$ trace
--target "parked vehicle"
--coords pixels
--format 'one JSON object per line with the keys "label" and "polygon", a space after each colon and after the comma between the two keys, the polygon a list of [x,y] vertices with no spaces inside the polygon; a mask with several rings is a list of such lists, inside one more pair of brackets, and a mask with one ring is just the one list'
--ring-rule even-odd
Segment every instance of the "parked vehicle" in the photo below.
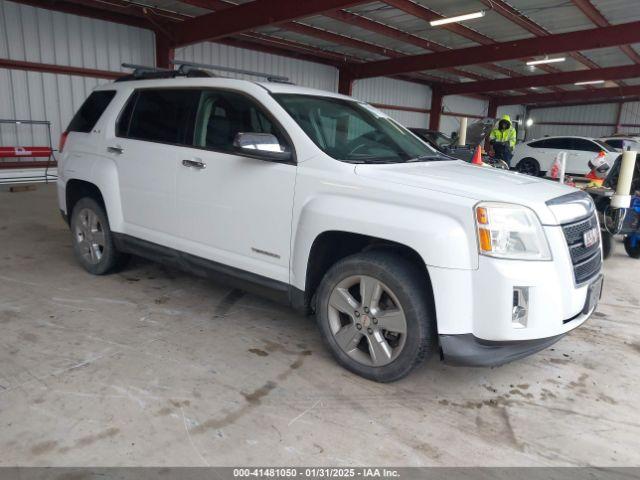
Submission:
{"label": "parked vehicle", "polygon": [[614,136],[612,137],[605,137],[598,139],[602,142],[606,144],[610,147],[618,151],[622,151],[626,147],[631,147],[632,150],[640,150],[640,139],[637,137],[626,137]]}
{"label": "parked vehicle", "polygon": [[592,199],[567,186],[499,170],[472,166],[439,154],[385,114],[367,104],[342,95],[279,83],[258,83],[228,78],[186,78],[123,81],[98,87],[78,111],[62,138],[58,182],[59,206],[70,227],[74,251],[79,262],[90,274],[103,275],[122,267],[128,255],[135,254],[223,280],[226,285],[264,294],[305,312],[314,312],[325,343],[341,366],[375,381],[393,381],[405,376],[428,355],[441,353],[447,363],[471,365],[498,365],[547,348],[594,313],[602,283],[600,238]]}
{"label": "parked vehicle", "polygon": [[[417,128],[409,128],[409,130],[437,150],[446,155],[471,163],[473,159],[477,145],[482,144],[491,129],[492,123],[490,119],[475,122],[467,128],[467,136],[471,143],[458,147],[456,138],[450,137],[439,131]],[[509,169],[508,164],[500,159],[495,159],[493,155],[483,153],[482,158],[483,162],[495,168]]]}
{"label": "parked vehicle", "polygon": [[590,170],[589,161],[594,159],[601,151],[605,151],[607,164],[612,165],[619,154],[616,150],[603,142],[592,138],[573,136],[555,136],[527,141],[516,145],[511,163],[518,172],[536,176],[544,174],[550,170],[559,152],[567,152],[567,160],[566,173],[574,175],[586,175]]}

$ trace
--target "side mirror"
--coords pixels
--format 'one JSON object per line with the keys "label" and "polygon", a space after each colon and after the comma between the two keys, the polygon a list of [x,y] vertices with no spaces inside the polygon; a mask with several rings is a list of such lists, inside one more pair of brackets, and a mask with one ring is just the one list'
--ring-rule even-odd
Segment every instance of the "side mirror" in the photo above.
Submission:
{"label": "side mirror", "polygon": [[249,133],[241,132],[236,134],[234,141],[234,147],[237,152],[245,156],[258,159],[279,162],[289,162],[292,158],[292,153],[288,151],[282,146],[274,135],[265,133]]}

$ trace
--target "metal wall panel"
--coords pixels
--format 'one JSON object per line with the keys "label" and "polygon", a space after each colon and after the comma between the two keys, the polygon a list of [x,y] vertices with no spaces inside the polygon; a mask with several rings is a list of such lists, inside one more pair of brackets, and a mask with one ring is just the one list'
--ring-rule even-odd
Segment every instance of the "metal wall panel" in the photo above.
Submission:
{"label": "metal wall panel", "polygon": [[[0,58],[117,71],[126,71],[119,66],[124,62],[153,65],[155,61],[154,46],[154,36],[151,31],[27,6],[0,0]],[[55,147],[61,132],[92,89],[106,80],[45,73],[0,69],[0,118],[8,119],[49,120],[52,124],[52,136]],[[37,127],[4,127],[0,128],[0,145],[28,145],[46,142],[43,128]]]}
{"label": "metal wall panel", "polygon": [[[624,104],[622,109],[621,116],[621,124],[625,124],[640,125],[640,102],[629,102]],[[640,132],[640,127],[623,127],[623,132],[633,133]]]}
{"label": "metal wall panel", "polygon": [[[336,68],[329,66],[297,59],[218,44],[209,42],[205,42],[177,49],[175,55],[176,59],[195,62],[218,65],[254,71],[287,77],[293,82],[299,85],[331,91],[337,91],[338,73]],[[235,77],[255,81],[257,77],[232,75]],[[221,71],[219,75],[231,75]]]}
{"label": "metal wall panel", "polygon": [[[477,99],[464,96],[452,95],[454,96],[445,96],[443,100],[443,112],[446,113],[450,112],[475,115],[481,116],[485,116],[487,112],[488,102],[484,100]],[[459,130],[460,124],[460,120],[459,116],[442,115],[439,130],[448,135]],[[476,119],[470,119],[469,123],[473,122]]]}
{"label": "metal wall panel", "polygon": [[[428,86],[389,78],[375,78],[359,80],[354,83],[353,92],[353,97],[371,103],[429,109],[431,101],[431,91]],[[429,115],[425,113],[413,112],[391,109],[381,109],[388,115],[407,127],[415,127],[428,128]]]}
{"label": "metal wall panel", "polygon": [[567,125],[540,125],[535,122],[600,123],[615,124],[618,111],[618,104],[600,104],[545,108],[532,110],[529,115],[534,121],[534,125],[529,129],[527,137],[529,139],[542,137],[546,135],[573,135],[591,137],[600,137],[612,134],[615,128],[611,126]]}

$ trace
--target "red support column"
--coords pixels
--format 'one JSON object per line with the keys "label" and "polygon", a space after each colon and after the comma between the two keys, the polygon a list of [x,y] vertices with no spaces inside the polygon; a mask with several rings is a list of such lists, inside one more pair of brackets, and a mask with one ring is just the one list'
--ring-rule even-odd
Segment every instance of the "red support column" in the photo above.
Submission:
{"label": "red support column", "polygon": [[161,68],[169,69],[174,66],[169,62],[174,59],[175,50],[168,37],[161,32],[156,31],[155,34],[156,66],[156,67]]}
{"label": "red support column", "polygon": [[432,91],[431,104],[429,118],[429,130],[439,130],[440,121],[442,109],[442,103],[443,97],[442,92],[440,88],[433,86]]}
{"label": "red support column", "polygon": [[612,133],[620,133],[622,129],[621,122],[622,114],[624,103],[622,100],[618,105],[617,115],[616,122],[615,131]]}
{"label": "red support column", "polygon": [[352,75],[344,69],[339,69],[338,89],[338,93],[345,95],[352,95],[352,89],[354,80]]}
{"label": "red support column", "polygon": [[491,98],[488,104],[488,108],[487,115],[490,118],[495,118],[497,117],[497,113],[498,105],[495,99]]}

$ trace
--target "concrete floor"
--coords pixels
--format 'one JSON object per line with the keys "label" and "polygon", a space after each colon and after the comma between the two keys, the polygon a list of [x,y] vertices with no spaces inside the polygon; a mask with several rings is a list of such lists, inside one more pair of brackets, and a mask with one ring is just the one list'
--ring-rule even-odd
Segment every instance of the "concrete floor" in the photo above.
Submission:
{"label": "concrete floor", "polygon": [[0,465],[155,465],[372,465],[409,466],[640,465],[640,329],[640,262],[627,258],[620,243],[606,265],[605,294],[596,316],[552,348],[527,359],[495,369],[453,368],[433,359],[404,380],[387,386],[361,379],[338,367],[323,347],[313,321],[284,308],[218,284],[140,260],[120,274],[96,278],[85,273],[73,260],[68,231],[59,216],[53,186],[41,186],[34,192],[0,194]]}

